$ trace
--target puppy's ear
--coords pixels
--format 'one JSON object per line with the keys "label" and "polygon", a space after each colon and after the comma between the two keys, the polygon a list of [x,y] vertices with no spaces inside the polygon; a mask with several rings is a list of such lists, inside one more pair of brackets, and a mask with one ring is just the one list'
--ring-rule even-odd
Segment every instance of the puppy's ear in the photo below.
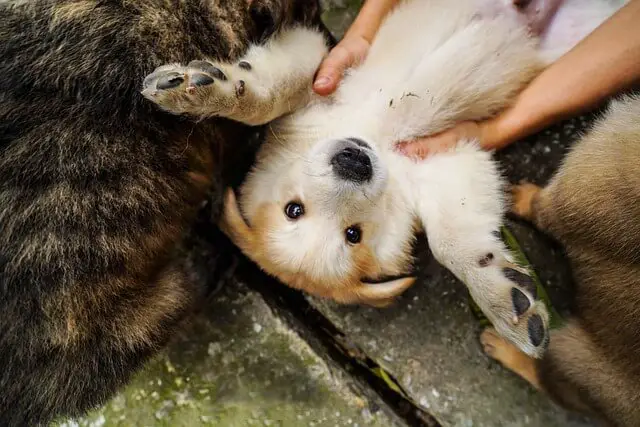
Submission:
{"label": "puppy's ear", "polygon": [[406,277],[379,283],[373,283],[361,282],[354,287],[348,287],[334,293],[333,298],[340,302],[347,303],[361,303],[376,307],[383,307],[389,305],[393,299],[401,294],[407,289],[414,284],[416,277]]}
{"label": "puppy's ear", "polygon": [[245,221],[240,211],[233,189],[229,188],[225,192],[223,212],[219,225],[222,231],[231,239],[233,243],[241,249],[250,258],[255,244],[253,231]]}

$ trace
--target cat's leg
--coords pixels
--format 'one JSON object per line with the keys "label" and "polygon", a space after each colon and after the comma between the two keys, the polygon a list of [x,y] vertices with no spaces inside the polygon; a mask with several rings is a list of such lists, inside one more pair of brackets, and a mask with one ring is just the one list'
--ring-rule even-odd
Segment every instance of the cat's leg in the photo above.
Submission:
{"label": "cat's leg", "polygon": [[222,63],[211,60],[196,60],[186,65],[174,64],[161,66],[144,79],[142,94],[164,110],[176,114],[184,114],[198,118],[215,117],[224,117],[250,125],[261,125],[290,112],[309,102],[314,74],[327,50],[324,36],[319,31],[302,28],[294,28],[280,32],[265,44],[251,46],[245,56],[235,63]]}
{"label": "cat's leg", "polygon": [[427,234],[429,245],[437,261],[447,268],[468,287],[471,296],[500,334],[513,343],[523,352],[535,358],[541,357],[548,344],[549,314],[544,304],[538,297],[535,284],[527,270],[515,264],[509,251],[501,240],[499,231],[503,221],[505,199],[497,166],[491,159],[490,154],[464,143],[452,152],[437,155],[418,166],[422,172],[420,188],[416,190],[417,208]]}

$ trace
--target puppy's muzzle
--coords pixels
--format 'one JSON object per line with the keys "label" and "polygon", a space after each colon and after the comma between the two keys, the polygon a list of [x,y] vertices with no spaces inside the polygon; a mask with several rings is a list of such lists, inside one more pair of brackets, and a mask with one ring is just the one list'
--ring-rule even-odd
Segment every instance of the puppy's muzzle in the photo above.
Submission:
{"label": "puppy's muzzle", "polygon": [[337,151],[331,158],[330,163],[336,176],[341,179],[355,183],[362,183],[370,181],[373,175],[373,169],[371,160],[369,154],[366,152],[367,144],[358,139],[350,138],[342,142],[342,148]]}

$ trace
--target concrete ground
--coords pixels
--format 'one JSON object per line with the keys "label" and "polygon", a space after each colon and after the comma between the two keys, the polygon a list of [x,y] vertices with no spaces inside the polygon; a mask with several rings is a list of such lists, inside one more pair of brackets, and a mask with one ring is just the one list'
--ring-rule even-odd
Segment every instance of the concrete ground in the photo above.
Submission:
{"label": "concrete ground", "polygon": [[[419,282],[388,309],[346,307],[305,297],[265,277],[247,261],[242,259],[235,278],[167,350],[147,366],[131,385],[103,408],[82,419],[60,423],[66,426],[187,426],[208,425],[224,427],[247,426],[480,426],[587,426],[592,424],[560,409],[481,353],[478,338],[481,327],[469,308],[465,287],[431,259],[425,244],[420,252]],[[499,157],[509,178],[514,182],[524,178],[541,184],[548,180],[567,148],[588,121],[583,118],[561,124],[500,153]],[[511,222],[512,229],[558,308],[565,307],[569,275],[560,250],[529,227]],[[362,2],[355,0],[325,0],[325,21],[339,38]]]}
{"label": "concrete ground", "polygon": [[240,282],[235,282],[224,289],[172,344],[167,350],[147,366],[128,387],[103,408],[80,420],[63,422],[60,426],[159,426],[184,427],[196,425],[230,427],[259,426],[287,427],[291,426],[342,427],[370,426],[374,427],[403,426],[402,421],[382,401],[377,395],[347,373],[321,351],[316,350],[289,324],[271,308],[259,294]]}

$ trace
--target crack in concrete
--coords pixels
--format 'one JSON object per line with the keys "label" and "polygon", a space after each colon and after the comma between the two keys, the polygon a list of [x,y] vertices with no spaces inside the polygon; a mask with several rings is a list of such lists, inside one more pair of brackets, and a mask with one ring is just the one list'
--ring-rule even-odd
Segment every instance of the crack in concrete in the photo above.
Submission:
{"label": "crack in concrete", "polygon": [[352,380],[368,390],[360,390],[367,394],[374,393],[406,424],[413,427],[440,427],[441,423],[431,414],[423,410],[403,389],[398,381],[373,358],[368,355],[364,350],[354,343],[332,322],[308,302],[304,295],[297,291],[287,288],[274,279],[265,277],[253,264],[243,260],[244,265],[238,268],[238,277],[262,296],[269,306],[306,340],[311,347],[322,357],[327,357],[335,364],[343,369]]}

